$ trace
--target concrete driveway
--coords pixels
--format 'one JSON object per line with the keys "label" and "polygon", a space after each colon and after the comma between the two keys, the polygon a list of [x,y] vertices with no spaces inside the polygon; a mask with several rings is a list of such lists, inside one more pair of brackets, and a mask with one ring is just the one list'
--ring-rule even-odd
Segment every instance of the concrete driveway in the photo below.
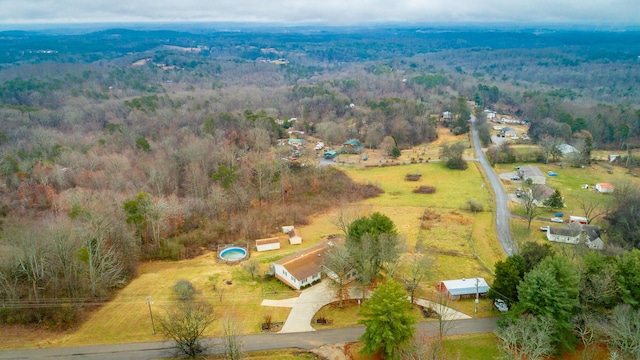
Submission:
{"label": "concrete driveway", "polygon": [[[299,297],[280,300],[263,300],[261,306],[290,307],[291,311],[285,323],[279,333],[292,333],[314,331],[316,330],[310,325],[314,315],[324,306],[334,301],[333,295],[333,291],[328,285],[328,280],[324,279],[322,282],[302,291]],[[423,299],[416,299],[416,303],[423,306],[431,307],[439,311],[445,312],[444,319],[453,320],[470,319],[471,317],[454,309],[447,307],[443,307],[439,305]],[[359,289],[351,289],[350,294],[353,300],[361,296]]]}

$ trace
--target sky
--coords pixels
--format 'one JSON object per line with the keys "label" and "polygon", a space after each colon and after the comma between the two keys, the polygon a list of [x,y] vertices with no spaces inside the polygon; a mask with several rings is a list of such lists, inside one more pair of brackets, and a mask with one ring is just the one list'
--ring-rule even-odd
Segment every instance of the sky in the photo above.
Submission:
{"label": "sky", "polygon": [[51,24],[134,22],[243,22],[276,23],[295,25],[313,24],[326,25],[349,25],[394,22],[419,23],[481,23],[485,24],[502,23],[531,24],[585,24],[640,25],[640,0],[144,0],[0,0],[0,24]]}

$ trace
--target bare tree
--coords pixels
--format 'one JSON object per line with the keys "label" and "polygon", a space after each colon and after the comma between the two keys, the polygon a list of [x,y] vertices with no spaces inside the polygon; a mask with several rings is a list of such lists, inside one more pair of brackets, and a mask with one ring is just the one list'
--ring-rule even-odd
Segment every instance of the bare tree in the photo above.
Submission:
{"label": "bare tree", "polygon": [[251,277],[252,281],[258,275],[260,267],[260,262],[256,259],[250,259],[250,260],[243,263],[242,266],[247,272]]}
{"label": "bare tree", "polygon": [[244,354],[242,353],[243,345],[240,335],[240,327],[235,318],[231,317],[227,317],[223,320],[222,327],[223,327],[222,331],[223,335],[222,340],[223,353],[226,359],[231,360],[239,360],[244,358]]}
{"label": "bare tree", "polygon": [[456,311],[450,307],[450,299],[447,293],[442,291],[438,291],[434,298],[432,302],[435,310],[438,314],[438,334],[440,342],[455,325],[455,321]]}
{"label": "bare tree", "polygon": [[595,355],[591,346],[596,343],[602,341],[602,335],[600,330],[603,324],[590,312],[584,312],[573,318],[574,327],[574,331],[578,338],[583,343],[583,348],[581,356],[582,360],[594,359]]}
{"label": "bare tree", "polygon": [[343,301],[349,298],[349,285],[352,281],[353,272],[355,267],[354,261],[351,256],[347,248],[343,245],[334,245],[328,250],[326,255],[324,258],[323,266],[329,278],[329,285],[335,292],[335,296],[339,302],[339,306],[341,309],[343,305]]}
{"label": "bare tree", "polygon": [[419,253],[414,254],[410,265],[409,272],[409,278],[404,280],[407,287],[411,293],[411,303],[415,303],[415,294],[416,290],[422,281],[430,272],[432,268],[433,260],[431,256],[426,255],[422,255],[418,252]]}
{"label": "bare tree", "polygon": [[629,304],[620,304],[614,308],[610,316],[608,326],[605,328],[609,337],[609,346],[619,352],[618,354],[622,355],[623,359],[640,359],[640,309],[633,309]]}
{"label": "bare tree", "polygon": [[162,333],[174,341],[177,352],[190,358],[195,358],[206,351],[207,347],[201,341],[205,331],[215,320],[212,307],[208,303],[198,300],[189,300],[187,301],[178,301],[173,308],[168,309],[164,315],[159,320]]}
{"label": "bare tree", "polygon": [[596,218],[607,213],[607,208],[605,199],[601,196],[596,197],[585,194],[580,194],[575,197],[576,202],[577,202],[579,207],[590,224],[595,218]]}
{"label": "bare tree", "polygon": [[544,358],[552,354],[554,350],[552,339],[552,324],[553,320],[546,316],[536,316],[526,315],[525,317],[519,318],[507,325],[498,328],[496,334],[501,342],[499,347],[504,356],[508,359],[519,360],[536,360]]}
{"label": "bare tree", "polygon": [[401,350],[402,359],[411,360],[439,360],[452,359],[451,357],[447,357],[442,353],[443,347],[443,343],[437,334],[432,334],[424,330],[417,330],[407,348]]}
{"label": "bare tree", "polygon": [[541,190],[540,187],[530,187],[525,191],[524,191],[521,197],[523,205],[525,209],[525,217],[528,222],[528,229],[530,229],[531,223],[534,218],[539,214],[538,201],[537,199],[540,195]]}

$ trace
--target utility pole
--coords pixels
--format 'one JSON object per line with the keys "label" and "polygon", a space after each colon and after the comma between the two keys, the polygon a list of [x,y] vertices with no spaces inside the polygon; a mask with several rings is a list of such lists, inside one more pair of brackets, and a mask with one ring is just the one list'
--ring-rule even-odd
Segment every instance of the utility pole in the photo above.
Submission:
{"label": "utility pole", "polygon": [[148,296],[146,299],[146,301],[148,305],[150,316],[151,321],[152,325],[153,332],[154,336],[156,333],[155,326],[152,313],[151,304],[151,296]]}
{"label": "utility pole", "polygon": [[477,314],[478,309],[479,297],[478,288],[479,284],[479,280],[476,276],[476,291],[475,308],[475,313]]}

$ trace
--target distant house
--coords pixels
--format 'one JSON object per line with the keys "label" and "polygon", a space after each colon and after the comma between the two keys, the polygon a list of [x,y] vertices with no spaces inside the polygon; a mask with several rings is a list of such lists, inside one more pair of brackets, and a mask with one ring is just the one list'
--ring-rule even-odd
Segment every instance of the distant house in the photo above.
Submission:
{"label": "distant house", "polygon": [[451,121],[453,118],[453,114],[451,112],[447,111],[446,111],[442,113],[442,119],[445,121]]}
{"label": "distant house", "polygon": [[304,140],[295,138],[289,138],[288,140],[288,144],[295,147],[303,147],[304,145]]}
{"label": "distant house", "polygon": [[364,146],[359,140],[355,139],[351,139],[346,141],[346,142],[342,144],[341,151],[343,153],[358,154],[362,152],[364,150]]}
{"label": "distant house", "polygon": [[492,121],[496,118],[497,113],[494,111],[490,110],[486,109],[488,110],[484,110],[484,112],[486,115],[487,120]]}
{"label": "distant house", "polygon": [[289,237],[289,243],[293,245],[297,245],[302,244],[302,237],[299,230],[297,229],[293,229],[288,233]]}
{"label": "distant house", "polygon": [[322,266],[325,253],[328,247],[328,243],[321,243],[317,245],[281,259],[271,264],[271,270],[275,277],[287,285],[297,290],[309,285],[321,279]]}
{"label": "distant house", "polygon": [[500,134],[504,137],[513,137],[517,136],[517,131],[514,129],[510,127],[504,127],[500,130]]}
{"label": "distant house", "polygon": [[536,205],[541,205],[545,202],[544,201],[551,197],[555,192],[555,191],[546,185],[544,184],[537,184],[532,187],[532,193],[534,197],[534,201],[538,204]]}
{"label": "distant house", "polygon": [[574,147],[568,144],[559,144],[561,145],[557,145],[557,148],[560,153],[564,156],[565,156],[572,153],[579,153],[579,151]]}
{"label": "distant house", "polygon": [[439,291],[447,294],[450,299],[458,300],[462,299],[475,297],[476,293],[480,296],[485,296],[489,289],[489,287],[484,278],[462,278],[464,279],[451,280],[447,280],[439,282],[438,287]]}
{"label": "distant house", "polygon": [[598,226],[586,225],[581,225],[580,223],[574,222],[574,223],[561,227],[551,226],[547,231],[547,237],[548,241],[572,244],[579,244],[582,239],[589,249],[602,249],[604,246],[601,236],[600,230]]}
{"label": "distant house", "polygon": [[526,180],[531,179],[532,184],[546,184],[546,177],[542,171],[538,167],[530,165],[520,166],[520,168],[518,171],[519,175],[523,181],[528,181]]}
{"label": "distant house", "polygon": [[616,188],[612,185],[608,183],[599,183],[595,185],[596,190],[601,193],[613,193],[615,189]]}
{"label": "distant house", "polygon": [[264,251],[275,250],[280,249],[280,239],[276,237],[271,237],[273,238],[269,238],[259,239],[255,240],[256,248],[258,252]]}

